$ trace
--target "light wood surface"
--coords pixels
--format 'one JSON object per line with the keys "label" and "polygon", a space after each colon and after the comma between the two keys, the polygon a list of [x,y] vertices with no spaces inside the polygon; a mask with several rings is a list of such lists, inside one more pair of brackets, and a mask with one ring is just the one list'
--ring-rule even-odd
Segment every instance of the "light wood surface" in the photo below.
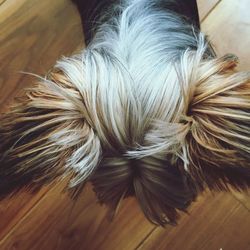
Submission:
{"label": "light wood surface", "polygon": [[[0,203],[0,250],[10,249],[31,250],[58,250],[90,250],[94,249],[101,250],[159,249],[170,250],[246,250],[250,249],[250,204],[250,200],[248,194],[217,194],[213,196],[209,194],[199,197],[198,201],[194,203],[190,210],[190,215],[184,214],[177,227],[168,226],[164,229],[150,224],[143,215],[134,199],[128,199],[124,201],[118,214],[111,223],[106,217],[106,208],[97,204],[95,196],[89,184],[76,202],[71,200],[62,191],[64,187],[64,182],[45,188],[35,195],[22,193],[18,196]],[[50,68],[61,55],[69,55],[78,48],[83,47],[83,40],[79,15],[69,0],[4,0],[0,1],[0,109],[5,109],[19,90],[33,83],[33,79],[16,72],[26,71],[43,74]],[[198,0],[203,30],[207,32],[215,45],[219,54],[230,52],[236,53],[241,59],[240,69],[250,69],[249,51],[250,37],[249,14],[250,2],[246,0],[237,1],[233,0]]]}
{"label": "light wood surface", "polygon": [[249,70],[250,68],[250,13],[249,15],[250,1],[248,0],[242,0],[238,1],[232,0],[223,0],[219,2],[219,3],[202,23],[202,30],[207,33],[215,46],[216,50],[219,55],[223,55],[227,53],[233,53],[239,57],[240,61],[239,69],[244,70]]}
{"label": "light wood surface", "polygon": [[197,2],[199,13],[200,21],[203,21],[210,13],[215,7],[216,9],[217,4],[222,0],[198,0]]}

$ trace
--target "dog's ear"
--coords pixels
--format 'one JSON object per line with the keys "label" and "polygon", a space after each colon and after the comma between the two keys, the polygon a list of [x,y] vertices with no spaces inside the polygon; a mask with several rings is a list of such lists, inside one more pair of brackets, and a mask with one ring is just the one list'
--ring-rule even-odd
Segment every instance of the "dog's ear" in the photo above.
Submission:
{"label": "dog's ear", "polygon": [[190,163],[190,173],[196,181],[198,186],[202,189],[207,185],[210,189],[227,190],[231,186],[240,190],[244,190],[250,186],[250,74],[245,72],[236,72],[235,68],[238,59],[230,54],[219,59],[216,59],[205,62],[197,69],[196,82],[193,87],[192,98],[189,105],[188,113],[190,124],[190,131],[186,138],[188,147],[187,151],[189,155]]}
{"label": "dog's ear", "polygon": [[1,115],[0,120],[0,198],[3,198],[16,191],[25,187],[36,189],[50,182],[59,176],[63,176],[67,174],[73,173],[74,179],[74,184],[86,179],[90,175],[97,165],[101,151],[100,142],[93,130],[86,120],[86,110],[81,91],[59,70],[55,71],[46,79],[41,79],[34,87],[27,89],[24,95],[16,100],[16,103],[9,112]]}

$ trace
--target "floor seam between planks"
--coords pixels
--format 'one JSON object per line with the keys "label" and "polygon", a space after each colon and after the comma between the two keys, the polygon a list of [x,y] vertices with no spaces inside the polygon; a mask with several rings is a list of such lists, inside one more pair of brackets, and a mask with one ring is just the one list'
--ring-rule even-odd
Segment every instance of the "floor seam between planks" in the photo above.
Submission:
{"label": "floor seam between planks", "polygon": [[210,13],[214,11],[214,9],[224,0],[220,0],[216,3],[215,4],[206,14],[200,21],[201,24],[210,14]]}
{"label": "floor seam between planks", "polygon": [[[0,247],[1,245],[8,237],[25,219],[29,214],[33,212],[33,208],[34,210],[45,198],[51,190],[50,188],[48,191],[41,195],[41,196],[34,204],[29,211],[28,209],[26,213],[24,213],[24,214],[6,233],[0,240]],[[62,183],[60,182],[59,182],[52,187],[53,189],[57,187]]]}
{"label": "floor seam between planks", "polygon": [[244,204],[246,203],[242,202],[238,197],[237,199],[237,196],[232,193],[231,192],[232,197],[240,203],[250,214],[250,210],[248,206],[246,205]]}
{"label": "floor seam between planks", "polygon": [[151,235],[158,227],[159,226],[155,226],[141,241],[140,242],[134,249],[135,250],[139,250],[140,248],[144,243]]}

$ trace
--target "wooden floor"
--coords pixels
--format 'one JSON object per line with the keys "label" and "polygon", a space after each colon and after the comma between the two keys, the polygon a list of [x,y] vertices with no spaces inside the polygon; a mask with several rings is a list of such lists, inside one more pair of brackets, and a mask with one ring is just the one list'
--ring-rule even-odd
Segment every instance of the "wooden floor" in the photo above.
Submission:
{"label": "wooden floor", "polygon": [[[41,249],[45,250],[83,250],[114,250],[147,249],[156,250],[160,249],[171,250],[250,250],[250,201],[249,194],[207,194],[199,198],[190,209],[190,215],[183,215],[177,227],[168,226],[164,229],[150,224],[144,217],[137,204],[133,199],[129,199],[124,202],[117,217],[110,223],[105,216],[106,209],[96,204],[96,199],[89,184],[77,202],[71,201],[66,194],[61,194],[64,183],[58,183],[53,186],[45,188],[36,195],[23,193],[13,199],[0,202],[0,250],[10,249],[33,250]],[[61,55],[69,55],[77,49],[83,47],[83,39],[81,28],[80,19],[76,10],[69,0],[0,0],[0,104],[1,110],[5,109],[19,90],[32,83],[32,79],[17,72],[26,71],[43,74],[50,68]],[[237,54],[241,60],[240,69],[250,69],[250,0],[198,0],[202,25],[202,29],[208,33],[219,54],[230,52]]]}

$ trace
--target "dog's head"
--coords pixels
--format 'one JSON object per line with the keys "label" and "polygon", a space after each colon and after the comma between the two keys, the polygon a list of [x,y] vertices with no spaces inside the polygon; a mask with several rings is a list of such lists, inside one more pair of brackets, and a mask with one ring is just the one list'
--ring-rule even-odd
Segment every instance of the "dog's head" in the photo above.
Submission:
{"label": "dog's head", "polygon": [[[1,116],[0,125],[0,197],[2,198],[25,187],[37,189],[57,178],[67,175],[71,176],[70,187],[77,190],[87,181],[91,181],[100,201],[109,205],[114,212],[122,199],[128,196],[135,196],[147,218],[154,223],[162,225],[168,222],[175,222],[178,217],[178,210],[185,210],[198,194],[206,188],[221,190],[228,190],[230,186],[240,190],[246,189],[250,184],[250,168],[249,164],[250,138],[250,73],[236,72],[237,58],[231,55],[218,58],[207,55],[207,45],[201,35],[197,48],[179,51],[190,39],[195,43],[195,38],[187,35],[186,31],[176,25],[171,16],[169,20],[174,39],[180,39],[178,44],[171,38],[162,50],[159,44],[166,38],[164,31],[161,38],[154,36],[160,22],[153,27],[151,45],[148,40],[137,37],[138,29],[133,28],[134,35],[130,33],[130,40],[120,31],[119,38],[123,43],[116,46],[116,40],[103,41],[97,36],[97,46],[92,45],[79,55],[61,60],[45,79],[41,79],[21,97],[9,112]],[[148,17],[143,21],[151,23]],[[126,51],[131,42],[131,49]],[[142,22],[138,22],[139,29]],[[144,38],[148,36],[146,31]]]}

